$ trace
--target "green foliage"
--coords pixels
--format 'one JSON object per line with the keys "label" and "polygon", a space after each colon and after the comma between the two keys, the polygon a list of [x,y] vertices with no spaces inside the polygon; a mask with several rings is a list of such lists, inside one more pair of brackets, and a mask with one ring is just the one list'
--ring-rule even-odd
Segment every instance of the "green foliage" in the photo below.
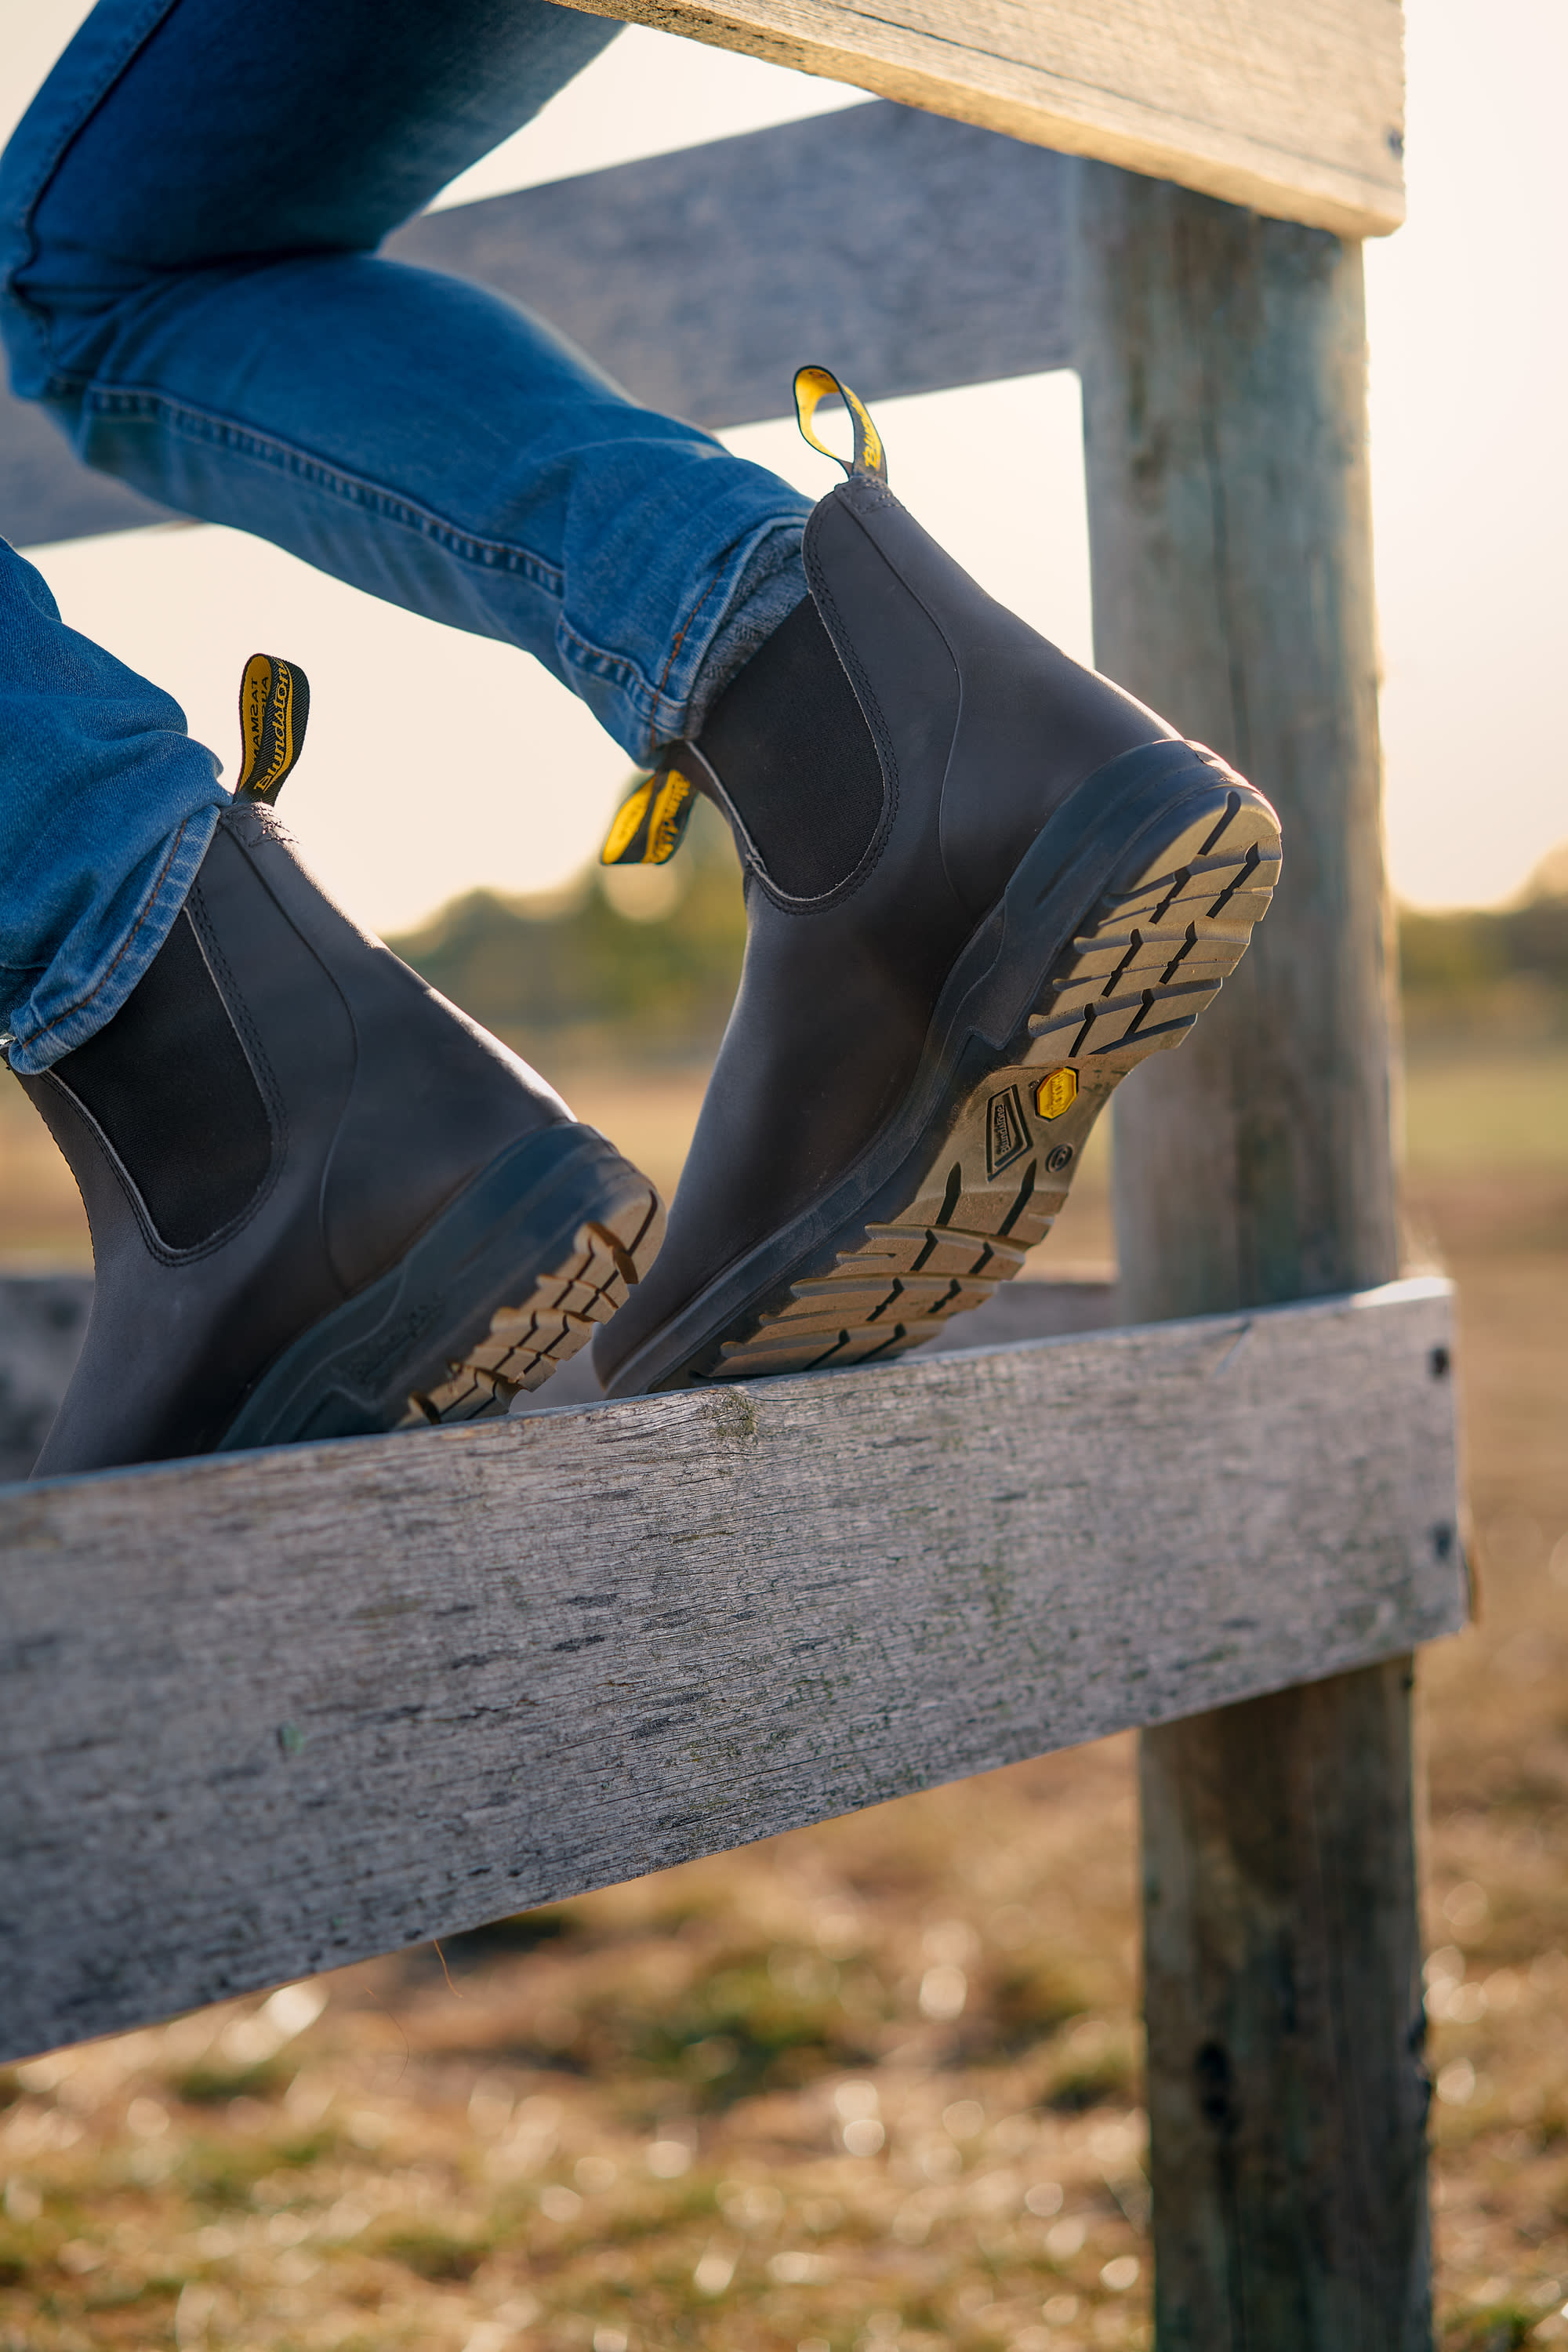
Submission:
{"label": "green foliage", "polygon": [[[795,2087],[834,2069],[868,2063],[889,2011],[886,1990],[869,1966],[858,1960],[846,1972],[807,1947],[775,1946],[731,1934],[716,1936],[698,1920],[688,1938],[677,1927],[657,1941],[602,1948],[598,1969],[588,1953],[570,2010],[542,1998],[513,2054],[560,2074],[616,2080],[624,2085],[663,2084],[677,2088],[681,2105],[718,2111],[761,2090]],[[668,1963],[678,1956],[682,1965],[673,1978]]]}
{"label": "green foliage", "polygon": [[996,1973],[991,2001],[991,2029],[998,2050],[1022,2053],[1053,2033],[1089,2006],[1088,1999],[1050,1958],[1037,1953],[1008,1960]]}
{"label": "green foliage", "polygon": [[177,2176],[182,2190],[196,2205],[226,2212],[252,2209],[258,2181],[267,2176],[297,2172],[303,2176],[337,2146],[330,2133],[295,2134],[279,2140],[266,2133],[221,2137],[198,2126],[181,2145]]}
{"label": "green foliage", "polygon": [[1466,909],[1436,914],[1405,908],[1398,918],[1402,988],[1407,993],[1458,993],[1490,985],[1508,976],[1513,968],[1510,930],[1512,916],[1508,912]]}
{"label": "green foliage", "polygon": [[1444,2352],[1515,2352],[1531,2340],[1538,2314],[1528,2313],[1511,2302],[1464,2314],[1444,2333]]}
{"label": "green foliage", "polygon": [[722,2105],[768,2086],[795,2084],[860,2055],[863,2044],[844,2016],[831,1980],[817,1989],[770,1966],[766,1955],[743,1956],[697,1978],[679,2000],[632,2020],[631,2040],[641,2063],[687,2079],[699,2097]]}
{"label": "green foliage", "polygon": [[1406,908],[1399,916],[1400,979],[1407,1016],[1416,1023],[1464,1021],[1504,1024],[1515,1032],[1524,1018],[1531,1026],[1555,1032],[1568,1031],[1568,857],[1561,851],[1545,861],[1518,903],[1507,908],[1430,913]]}
{"label": "green foliage", "polygon": [[1100,2021],[1090,2020],[1067,2035],[1042,2104],[1058,2113],[1082,2113],[1098,2106],[1128,2103],[1137,2098],[1140,2090],[1138,2052],[1131,2038],[1108,2032]]}
{"label": "green foliage", "polygon": [[205,2061],[169,2077],[170,2089],[183,2103],[199,2106],[216,2106],[240,2096],[264,2101],[279,2099],[287,2088],[293,2072],[287,2063],[273,2058],[258,2063],[233,2065]]}
{"label": "green foliage", "polygon": [[[451,1971],[464,1966],[477,1966],[531,1951],[571,1936],[579,1922],[569,1906],[546,1906],[507,1916],[477,1928],[441,1938],[440,1951]],[[440,1969],[434,1947],[419,1948],[422,1960],[427,1954],[432,1966]]]}
{"label": "green foliage", "polygon": [[[709,803],[699,803],[681,849],[668,866],[653,869],[591,869],[554,901],[510,898],[482,889],[449,903],[418,931],[388,943],[430,983],[488,1027],[512,1038],[526,1052],[568,1041],[580,1050],[614,1045],[638,1057],[670,1058],[710,1052],[721,1034],[738,981],[745,929],[739,866],[725,826]],[[622,911],[640,897],[642,908]]]}
{"label": "green foliage", "polygon": [[372,2249],[429,2281],[460,2283],[470,2279],[489,2251],[487,2245],[458,2238],[436,2229],[406,2229],[388,2231],[371,2242]]}

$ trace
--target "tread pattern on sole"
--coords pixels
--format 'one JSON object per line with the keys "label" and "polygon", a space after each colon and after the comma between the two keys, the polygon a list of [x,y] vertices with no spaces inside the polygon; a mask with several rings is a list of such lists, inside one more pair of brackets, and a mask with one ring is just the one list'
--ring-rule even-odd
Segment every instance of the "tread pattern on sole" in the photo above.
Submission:
{"label": "tread pattern on sole", "polygon": [[[892,1223],[867,1225],[826,1270],[796,1281],[743,1331],[723,1340],[702,1377],[722,1381],[885,1360],[936,1336],[946,1318],[980,1305],[1017,1271],[1060,1213],[1089,1130],[1122,1075],[1152,1053],[1180,1045],[1245,951],[1253,928],[1267,909],[1281,861],[1278,824],[1267,803],[1218,761],[1215,782],[1232,784],[1217,809],[1213,795],[1186,825],[1131,851],[1046,977],[1027,1021],[939,1138],[905,1212]],[[1068,1108],[1047,1117],[1037,1100],[1043,1078],[1071,1071],[1077,1090]]]}
{"label": "tread pattern on sole", "polygon": [[519,1391],[536,1390],[592,1339],[595,1328],[613,1315],[655,1257],[663,1235],[665,1209],[656,1190],[628,1167],[621,1196],[578,1226],[560,1263],[539,1274],[526,1295],[492,1315],[488,1333],[448,1368],[448,1377],[426,1391],[412,1393],[403,1428],[458,1423],[504,1415]]}

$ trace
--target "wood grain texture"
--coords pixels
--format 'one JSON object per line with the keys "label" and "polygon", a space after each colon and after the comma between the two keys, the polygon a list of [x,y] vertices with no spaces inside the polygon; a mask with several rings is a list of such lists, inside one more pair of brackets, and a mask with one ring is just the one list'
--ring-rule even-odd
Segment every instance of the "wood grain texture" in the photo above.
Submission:
{"label": "wood grain texture", "polygon": [[1433,1370],[1450,1328],[1446,1286],[1420,1281],[1351,1300],[648,1399],[507,1423],[47,1483],[0,1492],[0,2053],[15,2055],[395,1947],[1132,1724],[1158,1721],[1405,1650],[1461,1623],[1466,1601],[1455,1546],[1451,1382]]}
{"label": "wood grain texture", "polygon": [[[1273,0],[1217,0],[1178,13],[1164,0],[1121,0],[1108,11],[994,0],[955,29],[931,0],[893,20],[795,0],[737,13],[673,10],[655,1],[607,10],[773,57],[910,101],[778,127],[420,218],[389,240],[387,251],[493,287],[555,322],[641,400],[718,427],[787,412],[787,384],[804,344],[829,352],[868,398],[984,381],[1071,363],[1061,224],[1064,157],[1041,149],[1097,154],[1244,204],[1356,234],[1394,226],[1402,210],[1400,168],[1388,142],[1401,135],[1401,16],[1394,0],[1312,0],[1289,12]],[[0,533],[19,547],[146,526],[167,511],[111,478],[88,471],[48,418],[0,386]],[[1306,146],[1269,160],[1275,136]]]}
{"label": "wood grain texture", "polygon": [[[1280,807],[1285,867],[1268,921],[1193,1040],[1119,1097],[1115,1187],[1126,1311],[1173,1316],[1308,1295],[1388,1276],[1398,1255],[1390,1112],[1391,1055],[1359,251],[1316,231],[1247,216],[1188,193],[1089,164],[1079,178],[1079,302],[1098,660],[1179,725],[1235,760]],[[1142,1744],[1146,1992],[1159,2352],[1426,2352],[1430,2310],[1408,1661],[1394,1660],[1147,1732]]]}
{"label": "wood grain texture", "polygon": [[1115,1176],[1119,1254],[1131,1314],[1141,1319],[1280,1301],[1388,1280],[1399,1262],[1391,1141],[1392,994],[1383,853],[1361,252],[1333,239],[1091,164],[1079,167],[1076,313],[1084,405],[1096,657],[1099,665],[1187,734],[1213,746],[1268,793],[1282,819],[1285,863],[1272,907],[1243,961],[1180,1054],[1156,1057],[1118,1097]]}
{"label": "wood grain texture", "polygon": [[1156,2346],[1167,2352],[1429,2352],[1431,2337],[1422,1992],[1412,1818],[1411,1660],[1396,1658],[1146,1733],[1141,1744],[1149,2093],[1156,2251]]}
{"label": "wood grain texture", "polygon": [[595,0],[589,9],[760,56],[1069,153],[1087,155],[1277,216],[1356,236],[1388,233],[1403,220],[1403,18],[1395,0],[894,0],[877,9],[816,0]]}

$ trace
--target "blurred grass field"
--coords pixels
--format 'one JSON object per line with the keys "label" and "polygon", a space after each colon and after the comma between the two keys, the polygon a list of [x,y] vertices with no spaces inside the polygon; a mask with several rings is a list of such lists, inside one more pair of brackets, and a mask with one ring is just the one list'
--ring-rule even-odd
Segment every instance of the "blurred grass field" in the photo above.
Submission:
{"label": "blurred grass field", "polygon": [[1414,1043],[1405,1065],[1405,1111],[1406,1167],[1417,1181],[1477,1175],[1549,1176],[1568,1167],[1568,1040],[1552,1040],[1500,1050],[1463,1034],[1449,1041],[1424,1038]]}
{"label": "blurred grass field", "polygon": [[[1139,2094],[1133,1747],[1122,1738],[957,1785],[300,1987],[0,2072],[0,2352],[150,2347],[258,2352],[1136,2352],[1149,2344],[1148,2196]],[[1568,2342],[1568,1037],[1538,1019],[1505,1047],[1487,1020],[1435,1024],[1415,1005],[1405,1104],[1407,1194],[1415,1244],[1443,1257],[1460,1285],[1460,1379],[1481,1608],[1476,1629],[1426,1654],[1419,1675],[1431,1811],[1424,1831],[1442,2352]],[[630,1069],[579,1034],[547,1074],[668,1186],[678,1171],[703,1073],[650,1055]],[[10,1264],[86,1262],[79,1211],[28,1107],[10,1082],[0,1097],[0,1199]],[[1102,1262],[1111,1248],[1102,1146],[1039,1266]]]}

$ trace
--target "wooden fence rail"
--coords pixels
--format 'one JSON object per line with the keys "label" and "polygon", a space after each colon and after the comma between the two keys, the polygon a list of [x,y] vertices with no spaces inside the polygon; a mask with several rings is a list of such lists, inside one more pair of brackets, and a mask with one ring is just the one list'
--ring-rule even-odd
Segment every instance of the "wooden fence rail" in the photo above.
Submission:
{"label": "wooden fence rail", "polygon": [[455,1430],[226,1457],[0,1490],[0,2055],[15,2056],[416,1940],[1131,1725],[1156,1723],[1398,1653],[1461,1624],[1447,1286],[1421,1279],[1349,1298],[610,1404]]}
{"label": "wooden fence rail", "polygon": [[1357,236],[1387,233],[1403,220],[1403,17],[1392,0],[878,0],[871,8],[839,0],[574,0],[572,5],[660,26],[816,72],[1073,154],[1084,154],[1260,212]]}

